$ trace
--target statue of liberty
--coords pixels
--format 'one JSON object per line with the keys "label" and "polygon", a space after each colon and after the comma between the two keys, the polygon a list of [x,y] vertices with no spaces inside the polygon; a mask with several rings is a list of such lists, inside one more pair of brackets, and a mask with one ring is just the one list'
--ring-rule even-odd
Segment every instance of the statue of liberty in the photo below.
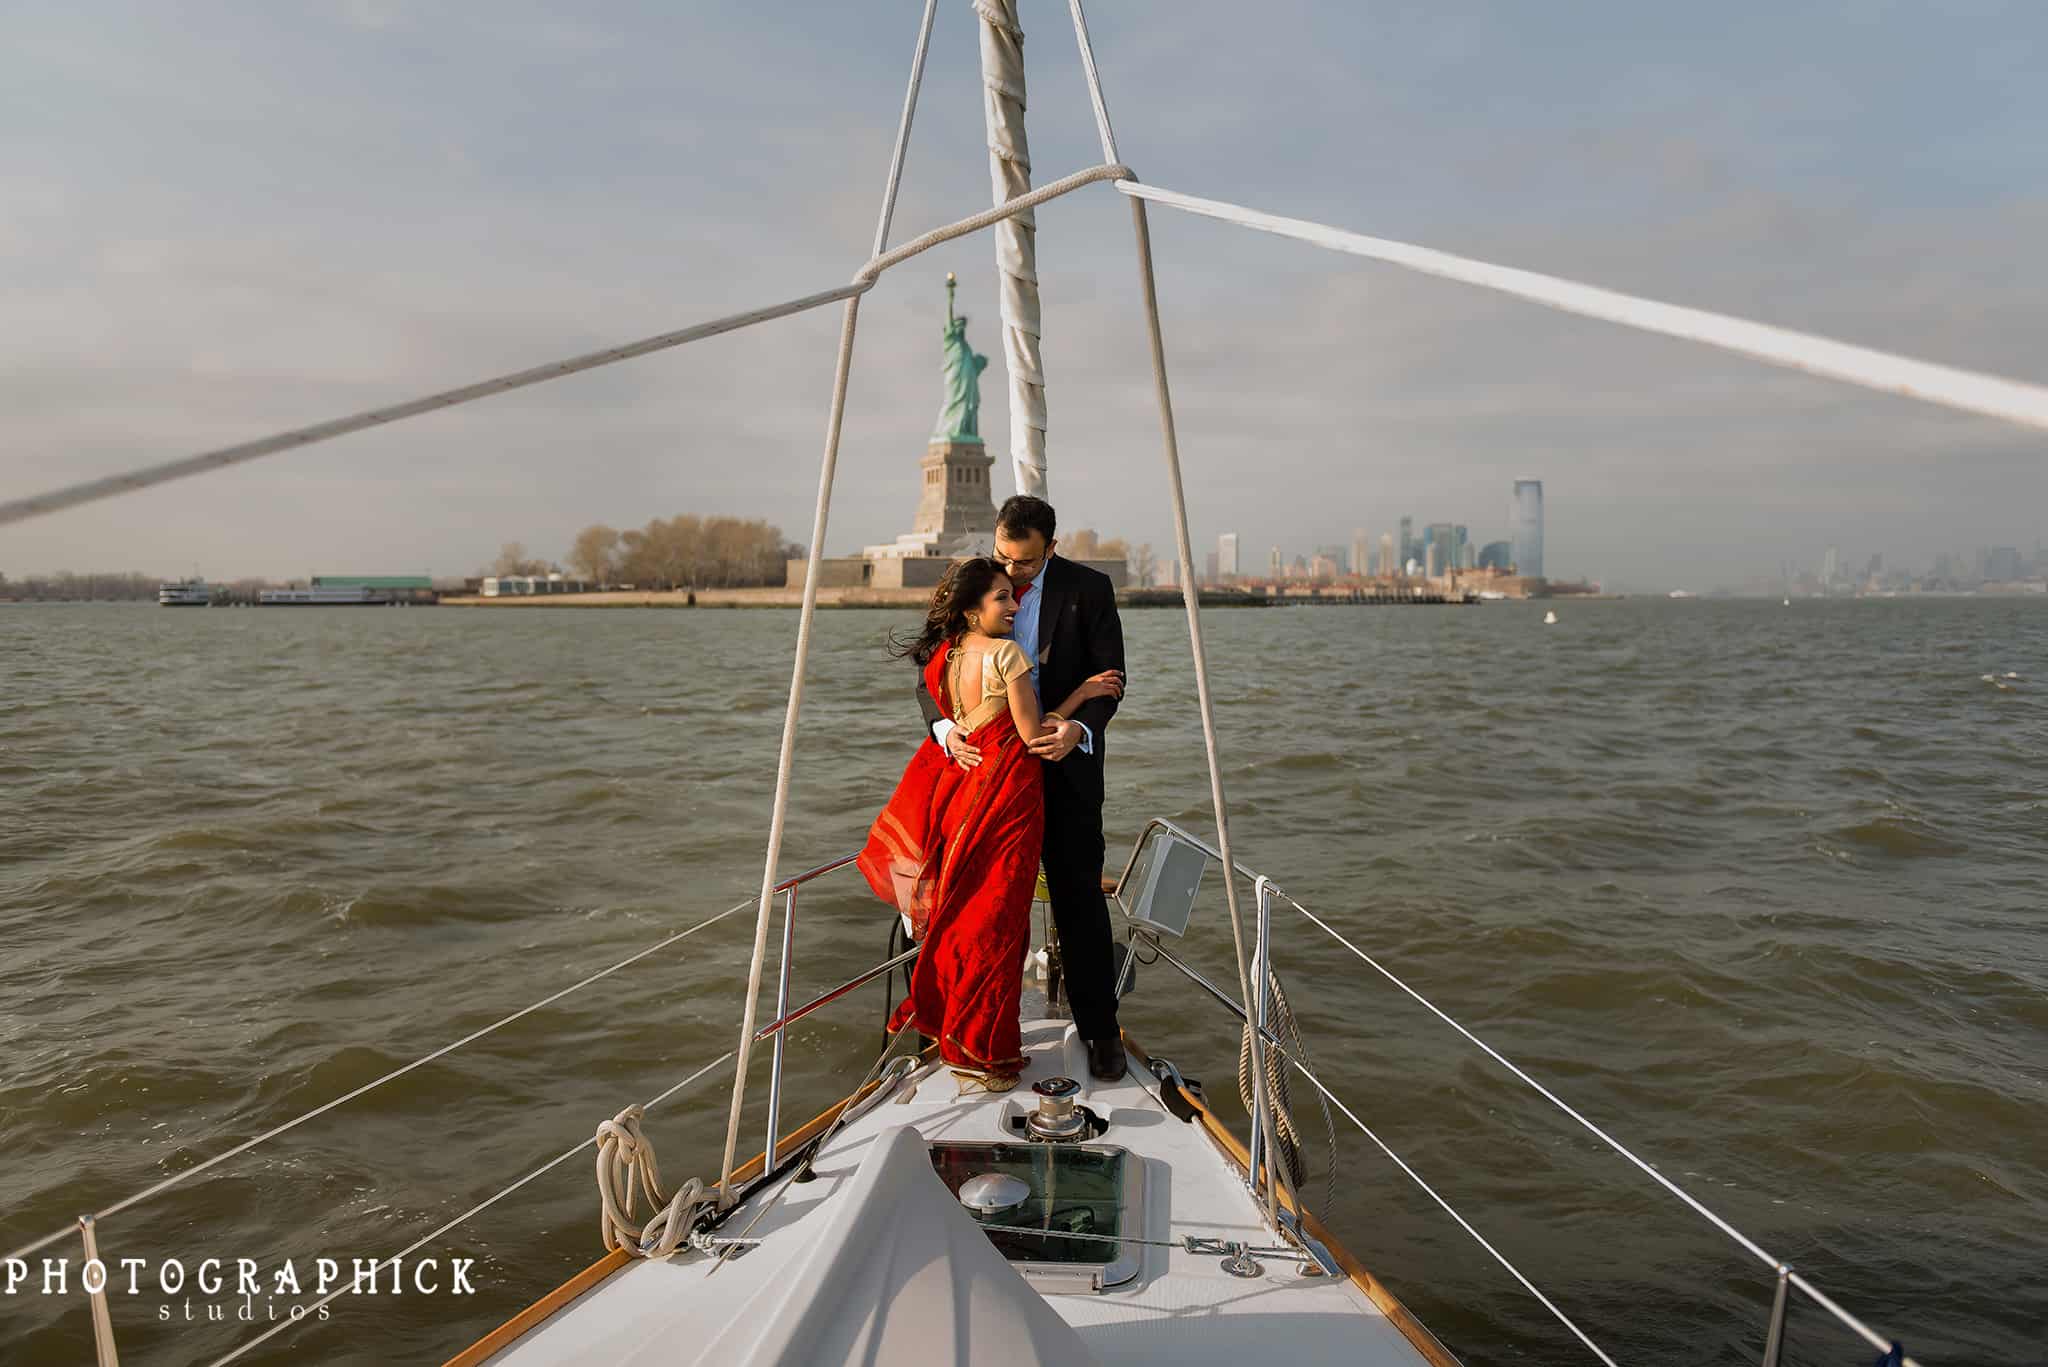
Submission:
{"label": "statue of liberty", "polygon": [[954,313],[954,294],[957,287],[956,277],[950,272],[947,277],[948,299],[948,318],[943,335],[943,372],[945,384],[945,401],[933,434],[933,440],[978,441],[979,377],[989,361],[986,356],[975,353],[964,338],[968,319]]}

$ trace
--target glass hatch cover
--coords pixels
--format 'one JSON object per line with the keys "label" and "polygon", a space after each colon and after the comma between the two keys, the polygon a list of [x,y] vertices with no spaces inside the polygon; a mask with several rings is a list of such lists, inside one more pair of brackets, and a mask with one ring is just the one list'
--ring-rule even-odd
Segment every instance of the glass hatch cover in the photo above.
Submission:
{"label": "glass hatch cover", "polygon": [[[968,1211],[980,1224],[1006,1227],[989,1233],[992,1244],[1029,1279],[1070,1284],[1069,1290],[1098,1290],[1130,1280],[1140,1270],[1141,1246],[1120,1241],[1117,1236],[1142,1236],[1142,1164],[1121,1147],[1071,1144],[938,1141],[929,1145],[935,1171],[957,1200],[969,1179],[991,1175],[1021,1180],[1018,1203],[1005,1209]],[[1011,1228],[1029,1226],[1033,1233],[1014,1233]]]}

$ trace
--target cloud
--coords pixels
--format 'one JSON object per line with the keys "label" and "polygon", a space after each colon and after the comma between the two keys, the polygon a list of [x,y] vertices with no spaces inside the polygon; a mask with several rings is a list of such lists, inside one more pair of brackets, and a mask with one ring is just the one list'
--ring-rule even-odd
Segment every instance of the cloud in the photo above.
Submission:
{"label": "cloud", "polygon": [[[24,20],[0,71],[22,115],[0,133],[7,330],[0,338],[0,492],[7,496],[316,420],[843,281],[867,253],[913,30],[846,9],[791,15],[755,7],[424,7],[356,2],[313,15],[248,6],[175,23],[143,6],[118,21],[47,11]],[[1873,16],[1845,44],[1822,13],[1747,5],[1705,21],[1630,9],[1269,7],[1256,24],[1225,4],[1189,4],[1166,26],[1136,9],[1093,16],[1123,155],[1157,183],[2023,378],[2048,344],[2047,201],[2015,192],[2048,168],[2032,140],[2048,97],[1964,28]],[[1988,541],[2032,544],[2044,491],[2035,436],[1153,209],[1162,303],[1197,542],[1223,530],[1297,550],[1391,527],[1404,511],[1500,535],[1513,477],[1547,480],[1554,567],[1641,586],[1708,582],[1836,540],[1914,561]],[[681,510],[762,515],[806,536],[839,320],[836,308],[9,531],[0,569],[119,568],[223,574],[476,567],[507,538],[559,552],[585,521],[628,525]],[[1039,211],[1054,490],[1066,523],[1167,543],[1158,433],[1123,200],[1099,189]],[[957,270],[974,343],[999,359],[991,245],[982,237],[947,245],[894,274],[865,301],[829,548],[841,551],[903,531],[916,501],[915,463],[936,407],[939,281]],[[942,12],[893,240],[980,207],[989,192],[971,24]],[[1042,180],[1099,157],[1069,38],[1049,8],[1029,38],[1033,154]],[[985,378],[984,430],[1001,444],[1007,408],[1000,363]],[[1939,89],[1899,84],[1901,67],[1941,74]],[[1772,44],[1740,37],[1770,16]]]}

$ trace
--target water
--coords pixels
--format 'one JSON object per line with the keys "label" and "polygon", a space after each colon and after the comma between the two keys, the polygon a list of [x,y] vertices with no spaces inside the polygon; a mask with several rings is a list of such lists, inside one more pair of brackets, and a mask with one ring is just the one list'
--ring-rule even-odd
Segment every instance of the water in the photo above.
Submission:
{"label": "water", "polygon": [[[2048,950],[2038,927],[2048,868],[2048,603],[1977,601],[1564,603],[1552,628],[1531,605],[1214,612],[1206,619],[1241,854],[1750,1233],[1930,1362],[2041,1362],[2048,1246]],[[11,1247],[337,1095],[739,901],[755,887],[795,621],[788,613],[511,611],[199,612],[88,606],[0,609],[0,1246]],[[107,1257],[287,1259],[389,1255],[731,1046],[752,918],[739,915],[104,1225]],[[1282,918],[1279,959],[1323,1072],[1357,1111],[1622,1361],[1753,1361],[1769,1283],[1738,1251],[1304,922]],[[438,1361],[599,1255],[587,1151],[476,1217],[436,1247],[477,1259],[475,1296],[348,1297],[243,1360]],[[1332,1223],[1354,1250],[1469,1362],[1585,1360],[1578,1345],[1348,1126]],[[795,871],[855,847],[917,734],[907,672],[876,649],[890,614],[821,616],[784,869]],[[1180,616],[1128,614],[1132,693],[1109,738],[1112,861],[1153,813],[1207,828],[1207,793]],[[255,1335],[292,1296],[250,1302],[257,1323],[206,1323],[241,1298],[162,1295],[147,1283],[114,1307],[124,1354],[138,1362],[204,1361]],[[1144,970],[1125,1023],[1224,1095],[1236,1052],[1226,1024],[1162,965]],[[882,997],[872,988],[793,1033],[795,1119],[833,1100],[872,1054]],[[887,917],[844,883],[804,902],[798,990],[828,987],[879,956]],[[91,1352],[78,1299],[0,1299],[0,1359],[76,1363]],[[670,1178],[715,1167],[727,1074],[715,1074],[647,1118]],[[1795,1361],[1864,1362],[1870,1354],[1813,1312],[1794,1313]],[[1221,910],[1204,906],[1188,949],[1220,978],[1231,972]]]}

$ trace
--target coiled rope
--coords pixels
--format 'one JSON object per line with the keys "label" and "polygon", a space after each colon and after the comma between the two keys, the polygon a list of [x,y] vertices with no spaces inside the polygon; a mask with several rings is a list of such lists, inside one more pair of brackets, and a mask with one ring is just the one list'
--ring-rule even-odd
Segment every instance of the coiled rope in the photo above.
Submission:
{"label": "coiled rope", "polygon": [[[1290,1059],[1299,1060],[1304,1070],[1312,1067],[1306,1043],[1277,973],[1269,970],[1266,983],[1270,997],[1269,1035],[1261,1056],[1270,1087],[1272,1149],[1279,1153],[1289,1187],[1299,1205],[1301,1187],[1307,1176],[1306,1141],[1292,1113],[1292,1099],[1288,1080]],[[1337,1165],[1337,1145],[1334,1118],[1326,1100],[1316,1094],[1325,1127],[1325,1161],[1323,1167],[1323,1204],[1319,1213],[1326,1217],[1334,1208],[1334,1190]],[[1254,1110],[1253,1063],[1254,1028],[1248,1020],[1242,1033],[1237,1075],[1238,1095],[1248,1115]]]}
{"label": "coiled rope", "polygon": [[[643,1106],[634,1103],[598,1125],[595,1136],[597,1147],[595,1169],[601,1204],[601,1237],[606,1248],[645,1258],[666,1258],[689,1240],[698,1210],[714,1203],[716,1197],[698,1178],[690,1178],[672,1195],[663,1195],[654,1145],[642,1129]],[[643,1225],[634,1222],[638,1195],[644,1194],[654,1213]]]}

